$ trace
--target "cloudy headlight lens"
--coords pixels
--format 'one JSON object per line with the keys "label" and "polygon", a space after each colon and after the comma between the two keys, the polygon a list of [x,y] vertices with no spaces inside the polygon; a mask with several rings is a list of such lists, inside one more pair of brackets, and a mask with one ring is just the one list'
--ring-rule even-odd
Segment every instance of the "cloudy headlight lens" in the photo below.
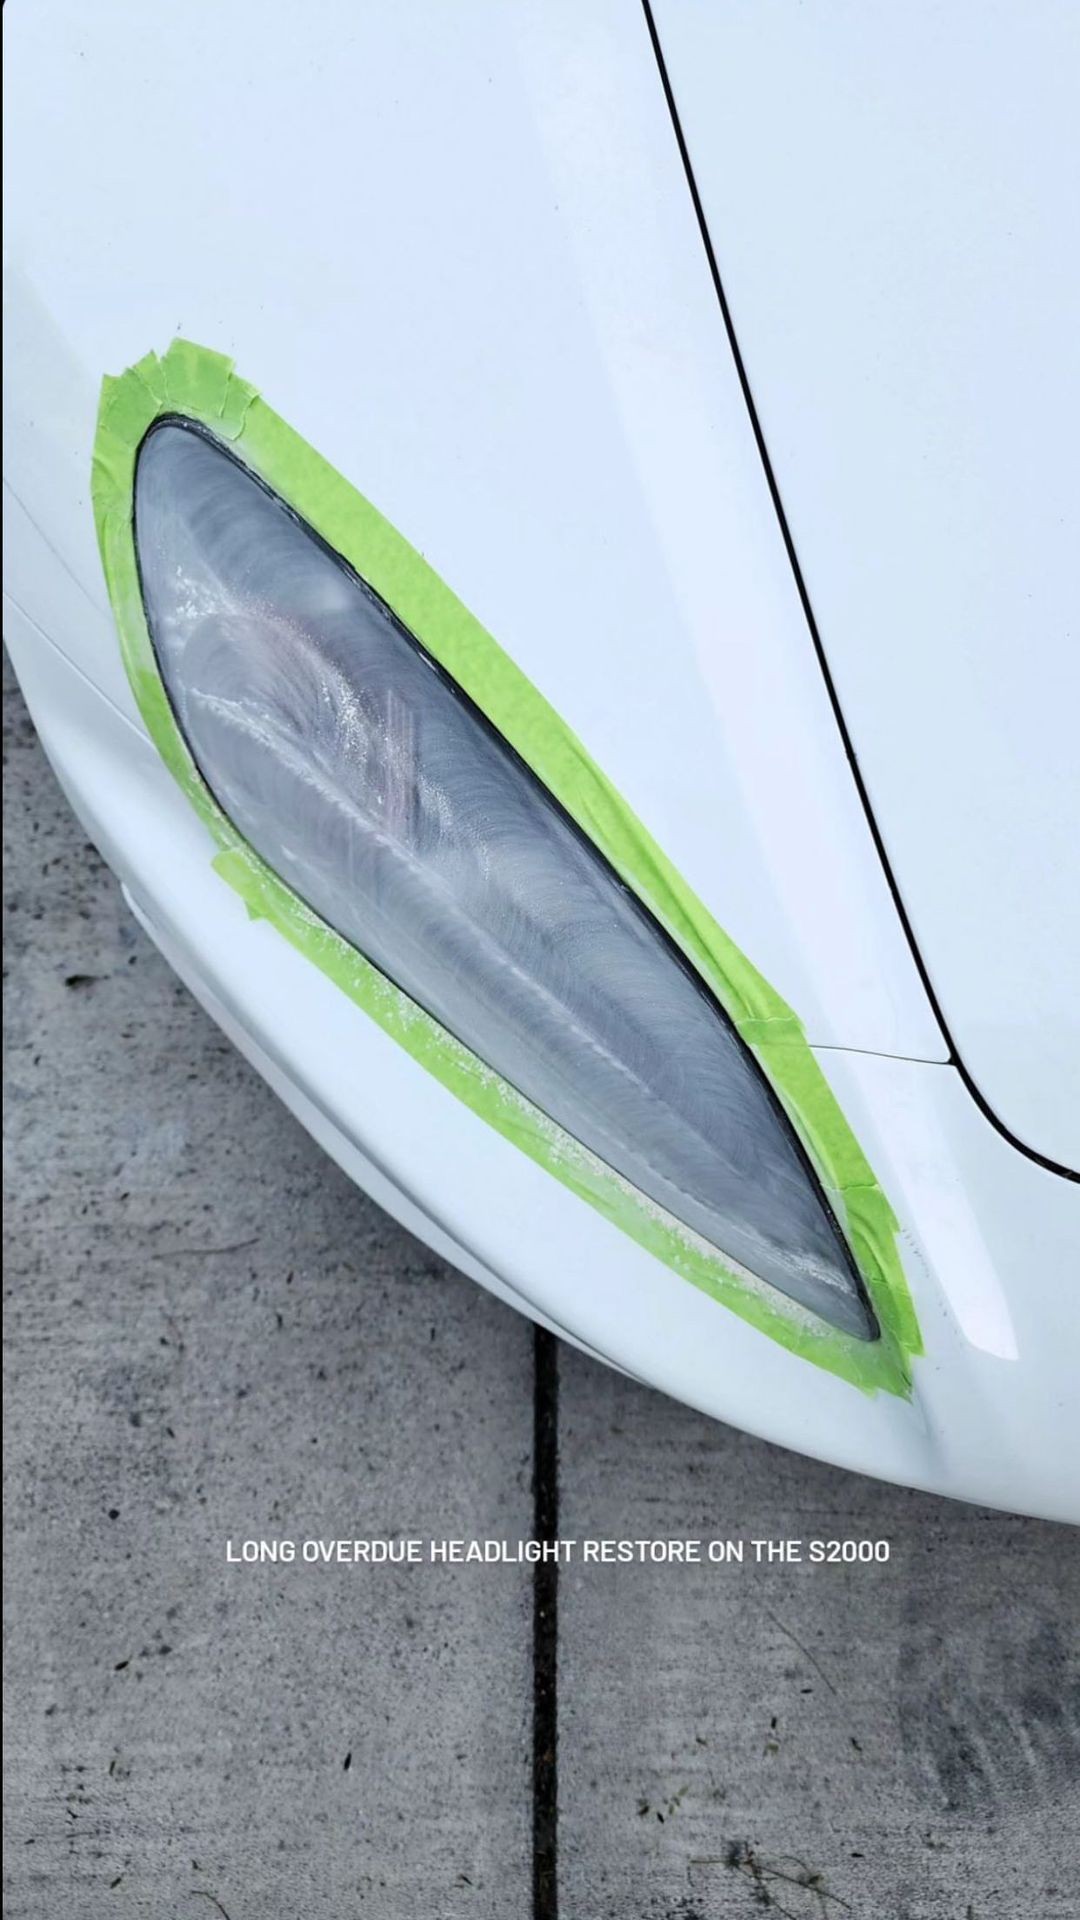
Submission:
{"label": "cloudy headlight lens", "polygon": [[163,680],[191,752],[216,801],[267,864],[333,928],[499,1075],[654,1203],[740,1266],[846,1332],[870,1339],[876,1330],[847,1248],[802,1149],[764,1077],[716,1002],[653,920],[508,745],[371,590],[270,491],[202,429],[168,420],[149,432],[138,457],[135,502],[137,548],[147,620]]}

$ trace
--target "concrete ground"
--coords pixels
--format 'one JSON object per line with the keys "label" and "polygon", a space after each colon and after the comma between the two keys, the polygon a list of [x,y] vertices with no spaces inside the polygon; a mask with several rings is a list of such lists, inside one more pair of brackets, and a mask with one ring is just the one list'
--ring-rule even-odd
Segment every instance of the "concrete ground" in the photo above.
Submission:
{"label": "concrete ground", "polygon": [[[401,1534],[527,1536],[533,1531],[535,1349],[532,1328],[436,1260],[345,1181],[218,1034],[129,920],[116,887],[67,811],[11,687],[4,698],[8,764],[8,1186],[5,1632],[8,1783],[4,1913],[14,1920],[140,1916],[239,1920],[525,1916],[534,1897],[534,1847],[558,1870],[540,1891],[540,1920],[748,1920],[764,1910],[792,1920],[1074,1920],[1080,1913],[1080,1706],[1076,1661],[1080,1534],[897,1491],[798,1458],[711,1423],[560,1347],[555,1428],[562,1535],[868,1534],[892,1541],[890,1565],[864,1568],[567,1568],[558,1581],[557,1676],[534,1670],[534,1579],[526,1569],[227,1566],[228,1538]],[[534,1815],[534,1695],[550,1717],[536,1779],[557,1780],[557,1832]]]}

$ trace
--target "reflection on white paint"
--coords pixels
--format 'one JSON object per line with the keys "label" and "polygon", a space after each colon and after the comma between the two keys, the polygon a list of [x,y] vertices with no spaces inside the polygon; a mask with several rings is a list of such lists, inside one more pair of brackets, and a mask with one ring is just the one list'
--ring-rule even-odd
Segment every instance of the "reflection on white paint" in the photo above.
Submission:
{"label": "reflection on white paint", "polygon": [[[940,1072],[953,1073],[952,1069],[926,1068],[897,1080],[888,1108],[888,1149],[899,1179],[891,1197],[896,1207],[905,1188],[912,1199],[920,1246],[932,1272],[934,1283],[968,1344],[997,1359],[1014,1362],[1020,1357],[1015,1326],[997,1270],[963,1180],[955,1144],[943,1127],[936,1083]],[[822,1064],[828,1068],[828,1049]]]}

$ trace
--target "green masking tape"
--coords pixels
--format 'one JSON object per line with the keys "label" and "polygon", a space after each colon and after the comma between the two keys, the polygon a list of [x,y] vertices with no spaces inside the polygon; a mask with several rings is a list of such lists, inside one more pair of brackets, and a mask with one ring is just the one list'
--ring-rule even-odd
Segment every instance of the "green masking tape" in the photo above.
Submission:
{"label": "green masking tape", "polygon": [[[92,497],[104,570],[128,674],[145,724],[162,757],[217,842],[216,869],[258,917],[265,918],[470,1108],[685,1279],[800,1356],[870,1392],[911,1393],[910,1359],[923,1348],[897,1248],[897,1221],[826,1081],[795,1015],[712,918],[557,713],[400,533],[242,380],[227,357],[177,338],[162,359],[151,353],[118,378],[104,379],[93,459]],[[157,668],[141,594],[132,525],[137,450],[152,423],[168,414],[189,418],[219,437],[365,579],[506,738],[670,935],[709,986],[761,1066],[790,1120],[843,1227],[880,1325],[880,1338],[868,1341],[840,1332],[731,1263],[592,1155],[435,1022],[304,904],[247,844],[208,792],[182,736]]]}

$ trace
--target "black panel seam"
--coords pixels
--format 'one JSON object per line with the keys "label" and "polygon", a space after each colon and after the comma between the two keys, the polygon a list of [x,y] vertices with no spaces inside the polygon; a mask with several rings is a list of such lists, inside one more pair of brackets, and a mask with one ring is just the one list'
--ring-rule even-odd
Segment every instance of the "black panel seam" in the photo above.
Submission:
{"label": "black panel seam", "polygon": [[1080,1174],[1027,1145],[1005,1125],[981,1092],[958,1052],[922,957],[904,902],[881,836],[828,663],[761,426],[738,341],[653,14],[650,0],[642,0],[644,15],[690,196],[748,416],[791,570],[833,712],[870,831],[898,915],[925,992],[949,1052],[949,1060],[984,1117],[1012,1147],[1049,1172],[1077,1183]]}

